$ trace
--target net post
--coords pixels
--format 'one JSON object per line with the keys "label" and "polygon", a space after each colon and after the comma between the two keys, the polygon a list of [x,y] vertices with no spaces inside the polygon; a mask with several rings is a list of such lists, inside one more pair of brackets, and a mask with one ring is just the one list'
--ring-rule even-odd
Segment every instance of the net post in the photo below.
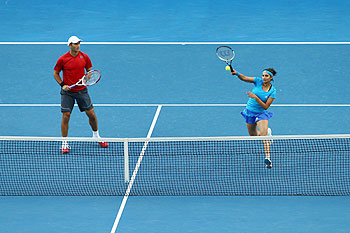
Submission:
{"label": "net post", "polygon": [[128,140],[125,140],[124,143],[124,165],[125,179],[125,183],[128,183],[130,181],[129,172],[129,159],[128,144]]}

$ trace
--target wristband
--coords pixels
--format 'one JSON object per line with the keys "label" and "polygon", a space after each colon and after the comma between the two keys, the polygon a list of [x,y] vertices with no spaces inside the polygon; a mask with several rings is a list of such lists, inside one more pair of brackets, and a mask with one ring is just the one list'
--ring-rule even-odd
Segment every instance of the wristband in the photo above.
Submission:
{"label": "wristband", "polygon": [[238,73],[234,74],[238,77],[240,73],[237,71],[236,72]]}
{"label": "wristband", "polygon": [[59,85],[62,87],[65,85],[67,85],[62,81]]}

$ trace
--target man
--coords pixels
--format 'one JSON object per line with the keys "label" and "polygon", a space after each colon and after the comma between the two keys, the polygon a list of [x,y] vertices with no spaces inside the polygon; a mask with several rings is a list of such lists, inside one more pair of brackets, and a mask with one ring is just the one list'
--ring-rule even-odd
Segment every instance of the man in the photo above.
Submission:
{"label": "man", "polygon": [[[68,41],[68,46],[70,47],[70,51],[60,57],[57,62],[54,68],[54,78],[62,88],[61,89],[61,104],[62,120],[61,127],[62,137],[68,137],[68,132],[70,116],[76,100],[81,112],[85,112],[89,119],[89,123],[93,131],[93,138],[100,138],[98,130],[98,123],[91,100],[86,87],[84,86],[76,86],[72,88],[69,87],[79,81],[84,75],[86,69],[86,72],[90,71],[92,67],[91,61],[88,55],[80,51],[80,43],[82,40],[75,36],[71,36]],[[68,143],[63,140],[61,151],[63,153],[68,153],[69,151]],[[99,142],[101,147],[108,147],[108,143],[104,142]],[[60,76],[60,71],[63,71],[63,82]]]}

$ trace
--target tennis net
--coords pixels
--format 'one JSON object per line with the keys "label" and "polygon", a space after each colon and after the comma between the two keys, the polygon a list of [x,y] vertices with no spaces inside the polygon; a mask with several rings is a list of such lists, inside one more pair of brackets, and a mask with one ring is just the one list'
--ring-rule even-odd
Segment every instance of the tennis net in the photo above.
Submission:
{"label": "tennis net", "polygon": [[[110,143],[108,148],[101,148],[94,138],[67,138],[70,148],[69,154],[61,154],[62,138],[14,137],[0,137],[0,195],[65,195],[69,196],[92,195],[96,196],[113,195],[200,195],[350,195],[350,135],[320,135],[312,136],[237,137],[181,138],[103,138]],[[272,168],[268,170],[263,161],[267,155],[271,156]]]}

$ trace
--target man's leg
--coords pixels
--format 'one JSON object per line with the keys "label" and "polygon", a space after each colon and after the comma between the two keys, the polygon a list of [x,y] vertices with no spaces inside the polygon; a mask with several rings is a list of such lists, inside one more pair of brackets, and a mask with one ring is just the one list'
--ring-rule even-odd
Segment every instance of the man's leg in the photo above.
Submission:
{"label": "man's leg", "polygon": [[98,131],[98,123],[96,115],[93,108],[92,109],[85,111],[85,112],[89,119],[89,123],[93,131],[96,131],[94,132]]}
{"label": "man's leg", "polygon": [[[61,131],[62,137],[66,137],[68,136],[69,124],[70,116],[74,106],[74,99],[68,91],[61,90],[61,110],[62,114]],[[69,148],[68,143],[67,141],[62,141],[62,145],[61,150],[62,153],[67,153],[69,152]]]}
{"label": "man's leg", "polygon": [[69,112],[63,112],[62,114],[62,118],[61,127],[62,137],[66,137],[68,136],[69,122],[71,113]]}
{"label": "man's leg", "polygon": [[[93,108],[89,110],[86,110],[85,112],[89,119],[89,123],[93,131],[93,137],[96,138],[100,138],[98,130],[98,121],[95,113]],[[106,142],[99,142],[100,146],[105,148],[108,147],[108,143]]]}

